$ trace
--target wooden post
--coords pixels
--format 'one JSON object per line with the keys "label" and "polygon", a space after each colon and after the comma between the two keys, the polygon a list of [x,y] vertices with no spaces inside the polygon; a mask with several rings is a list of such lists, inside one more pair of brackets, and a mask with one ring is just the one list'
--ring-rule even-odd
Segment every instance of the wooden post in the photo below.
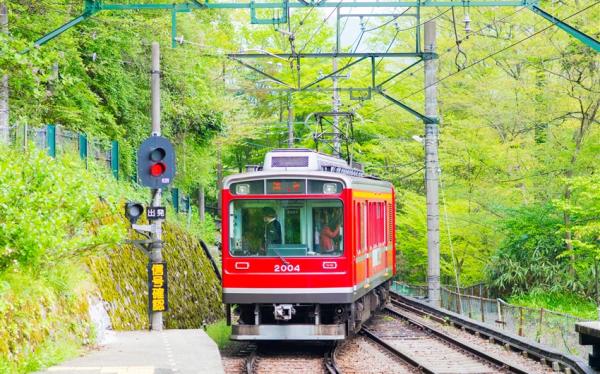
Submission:
{"label": "wooden post", "polygon": [[485,316],[484,299],[482,295],[480,298],[480,302],[481,320],[483,322],[485,322]]}
{"label": "wooden post", "polygon": [[519,307],[519,327],[518,332],[519,336],[524,336],[523,331],[523,307]]}
{"label": "wooden post", "polygon": [[540,343],[542,334],[543,332],[543,324],[544,308],[540,308],[540,315],[538,331],[537,336],[537,342]]}

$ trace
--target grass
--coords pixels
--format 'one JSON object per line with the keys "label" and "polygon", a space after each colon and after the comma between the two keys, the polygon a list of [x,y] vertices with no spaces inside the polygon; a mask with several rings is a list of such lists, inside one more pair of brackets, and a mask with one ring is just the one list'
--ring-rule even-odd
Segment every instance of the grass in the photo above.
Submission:
{"label": "grass", "polygon": [[223,319],[211,324],[206,327],[206,332],[209,337],[214,340],[217,345],[218,345],[219,349],[222,349],[229,345],[231,341],[229,340],[231,333],[231,326],[227,326],[226,321]]}
{"label": "grass", "polygon": [[581,318],[594,320],[598,319],[597,304],[587,299],[574,294],[562,293],[553,293],[533,292],[528,294],[511,296],[508,301],[511,303],[532,308],[544,308],[550,310],[573,315]]}
{"label": "grass", "polygon": [[77,356],[82,352],[81,340],[65,334],[59,334],[55,339],[49,339],[41,345],[36,347],[35,351],[17,362],[8,360],[6,357],[0,357],[0,374],[26,373],[38,371]]}

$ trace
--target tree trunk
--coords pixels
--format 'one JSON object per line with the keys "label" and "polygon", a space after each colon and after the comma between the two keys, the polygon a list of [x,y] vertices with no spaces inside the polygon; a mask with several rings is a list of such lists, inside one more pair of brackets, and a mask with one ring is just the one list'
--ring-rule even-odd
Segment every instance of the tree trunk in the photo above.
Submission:
{"label": "tree trunk", "polygon": [[[580,126],[574,136],[575,144],[575,149],[571,157],[569,166],[565,173],[567,181],[563,195],[564,200],[567,204],[567,208],[570,202],[572,196],[572,192],[570,184],[570,180],[574,175],[575,166],[582,147],[584,138],[590,126],[594,121],[600,105],[600,100],[596,100],[585,110],[582,102],[580,100],[580,104],[582,119],[581,117]],[[563,213],[563,221],[565,229],[565,234],[566,250],[570,252],[570,261],[569,272],[571,276],[575,277],[575,255],[573,252],[571,224],[571,216],[566,209]]]}

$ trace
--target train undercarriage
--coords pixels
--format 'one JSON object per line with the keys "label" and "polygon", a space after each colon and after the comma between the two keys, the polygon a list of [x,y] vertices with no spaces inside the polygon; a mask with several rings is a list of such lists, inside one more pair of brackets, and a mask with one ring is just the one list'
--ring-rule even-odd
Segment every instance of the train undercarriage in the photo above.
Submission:
{"label": "train undercarriage", "polygon": [[277,303],[237,304],[233,309],[231,304],[226,305],[228,324],[232,325],[231,340],[342,340],[357,333],[361,328],[363,323],[369,319],[374,312],[383,309],[389,299],[389,288],[391,281],[386,281],[351,303],[342,304],[312,303]]}

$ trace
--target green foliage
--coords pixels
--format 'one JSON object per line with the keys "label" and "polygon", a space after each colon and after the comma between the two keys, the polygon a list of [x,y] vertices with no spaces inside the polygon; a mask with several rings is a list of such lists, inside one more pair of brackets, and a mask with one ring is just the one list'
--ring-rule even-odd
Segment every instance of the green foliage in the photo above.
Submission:
{"label": "green foliage", "polygon": [[508,217],[504,222],[505,238],[489,263],[487,269],[488,278],[492,285],[504,292],[527,293],[533,286],[554,291],[563,291],[567,275],[567,260],[559,258],[562,251],[563,243],[560,234],[560,213],[552,205],[548,204],[543,206],[529,206],[507,212]]}
{"label": "green foliage", "polygon": [[590,320],[596,320],[598,317],[597,304],[585,298],[569,293],[562,293],[558,292],[550,293],[535,291],[527,294],[522,294],[513,296],[508,299],[509,303],[534,308],[542,308],[576,316]]}
{"label": "green foliage", "polygon": [[[0,264],[0,371],[9,373],[35,371],[76,354],[81,346],[93,342],[94,333],[88,317],[88,298],[99,294],[109,303],[113,326],[119,329],[145,328],[147,319],[146,257],[138,250],[130,246],[119,246],[127,236],[125,219],[122,215],[122,206],[126,197],[144,201],[148,191],[135,190],[131,185],[116,182],[104,167],[90,163],[88,170],[77,158],[64,154],[55,160],[32,147],[25,152],[5,146],[0,156]],[[201,226],[186,221],[171,211],[169,216],[177,218],[163,230],[166,246],[163,254],[169,263],[170,299],[173,310],[166,315],[166,326],[173,328],[199,328],[202,324],[222,317],[219,283],[198,242],[198,237],[207,236],[209,244],[214,241],[214,224],[210,218]]]}
{"label": "green foliage", "polygon": [[232,342],[229,340],[231,333],[231,326],[227,326],[226,321],[224,320],[220,320],[205,327],[206,332],[209,337],[215,342],[220,350],[226,347]]}
{"label": "green foliage", "polygon": [[6,148],[0,157],[0,229],[0,273],[11,267],[51,267],[79,253],[88,252],[113,245],[123,239],[125,233],[121,225],[97,225],[106,213],[105,209],[99,209],[99,197],[110,198],[113,193],[106,179],[103,181],[81,168],[78,161],[66,156],[55,162],[39,150],[31,149],[26,153],[10,148]]}

